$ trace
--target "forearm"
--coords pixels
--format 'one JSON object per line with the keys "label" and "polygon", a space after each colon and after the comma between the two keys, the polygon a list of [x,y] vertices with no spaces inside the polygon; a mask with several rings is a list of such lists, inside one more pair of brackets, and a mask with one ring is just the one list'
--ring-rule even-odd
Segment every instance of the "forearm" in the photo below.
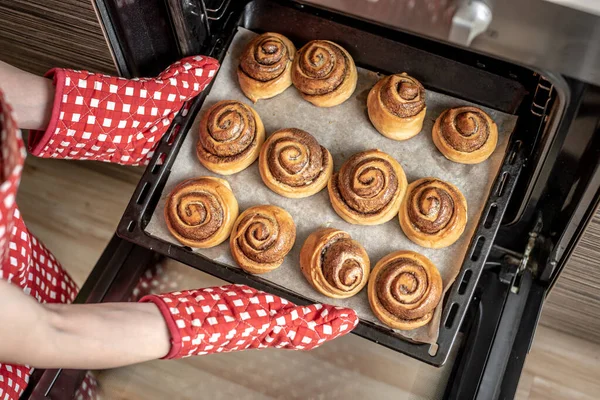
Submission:
{"label": "forearm", "polygon": [[[122,366],[164,357],[170,349],[170,340],[169,333],[163,318],[156,306],[150,303],[105,303],[101,304],[71,305],[57,304],[44,306],[48,312],[53,341],[47,344],[53,354],[46,354],[38,360],[31,361],[30,364],[38,367],[89,368],[98,369]],[[48,362],[55,365],[47,365]]]}
{"label": "forearm", "polygon": [[0,89],[4,94],[8,103],[12,106],[17,120],[17,124],[20,128],[27,129],[44,130],[47,126],[50,119],[54,97],[54,87],[51,80],[24,71],[0,61]]}
{"label": "forearm", "polygon": [[109,303],[76,305],[54,304],[41,305],[21,292],[15,287],[6,288],[7,283],[0,281],[0,301],[4,295],[0,331],[0,362],[26,364],[40,368],[64,368],[97,369],[122,366],[159,358],[165,356],[170,348],[170,336],[163,318],[155,305],[151,303]]}

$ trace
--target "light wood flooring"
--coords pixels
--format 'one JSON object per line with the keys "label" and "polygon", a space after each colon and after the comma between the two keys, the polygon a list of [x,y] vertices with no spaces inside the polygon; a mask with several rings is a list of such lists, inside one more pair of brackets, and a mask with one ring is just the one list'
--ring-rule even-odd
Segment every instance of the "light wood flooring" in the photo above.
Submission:
{"label": "light wood flooring", "polygon": [[[440,398],[451,365],[441,369],[431,367],[350,334],[311,352],[257,351],[214,355],[175,361],[155,361],[129,367],[97,372],[105,399],[327,399],[429,399]],[[113,232],[142,170],[92,163],[45,160],[28,157],[17,201],[30,230],[46,243],[78,283],[82,284]],[[532,350],[527,359],[517,395],[517,399],[598,399],[600,395],[600,345],[540,325]],[[218,284],[219,280],[179,264],[169,263],[168,272],[180,289]]]}

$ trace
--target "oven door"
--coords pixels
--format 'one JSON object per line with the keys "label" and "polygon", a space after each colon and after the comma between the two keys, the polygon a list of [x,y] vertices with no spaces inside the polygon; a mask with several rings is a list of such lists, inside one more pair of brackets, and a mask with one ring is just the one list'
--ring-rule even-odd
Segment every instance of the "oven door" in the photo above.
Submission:
{"label": "oven door", "polygon": [[[511,398],[516,390],[522,365],[533,336],[546,287],[535,281],[529,272],[522,274],[519,293],[511,292],[510,281],[499,279],[500,270],[491,265],[483,274],[457,346],[447,363],[441,368],[430,366],[355,335],[348,335],[312,352],[270,351],[223,354],[172,361],[160,360],[114,370],[96,371],[105,398],[118,398],[131,391],[127,398],[161,399],[170,396],[196,399],[199,392],[207,395],[228,393],[244,398],[265,398],[279,393],[283,398],[381,398],[474,399]],[[115,237],[109,244],[76,299],[76,303],[127,301],[147,265],[156,258],[152,252]],[[24,399],[72,399],[86,372],[74,370],[40,370],[35,372]],[[224,282],[173,261],[162,261],[170,290],[217,285]]]}

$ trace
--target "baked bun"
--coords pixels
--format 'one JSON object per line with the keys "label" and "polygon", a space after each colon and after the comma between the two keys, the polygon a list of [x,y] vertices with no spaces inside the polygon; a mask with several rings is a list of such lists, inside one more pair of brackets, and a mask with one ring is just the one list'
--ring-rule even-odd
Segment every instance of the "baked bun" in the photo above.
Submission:
{"label": "baked bun", "polygon": [[248,272],[256,274],[266,273],[275,269],[281,265],[284,258],[293,247],[296,236],[296,227],[290,214],[282,208],[271,205],[260,205],[248,209],[241,213],[234,225],[230,238],[230,247],[232,255],[239,267]]}
{"label": "baked bun", "polygon": [[208,177],[199,177],[182,182],[173,189],[167,200],[164,211],[165,219],[168,229],[177,240],[185,245],[195,248],[210,248],[222,243],[230,234],[234,223],[238,215],[238,204],[228,182],[220,178]]}
{"label": "baked bun", "polygon": [[258,158],[261,147],[265,139],[265,132],[263,124],[257,113],[249,106],[235,100],[224,100],[216,103],[205,112],[200,121],[199,138],[196,148],[197,156],[202,165],[211,171],[225,175],[230,175],[241,171],[249,166]]}
{"label": "baked bun", "polygon": [[276,33],[267,32],[256,37],[249,42],[242,54],[237,72],[239,82],[242,90],[247,97],[254,102],[273,97],[283,92],[292,84],[291,75],[291,67],[296,51],[295,47],[291,41],[284,36]]}
{"label": "baked bun", "polygon": [[457,187],[449,183],[436,178],[422,178],[410,184],[400,210],[399,219],[402,230],[409,239],[420,246],[431,248],[439,248],[446,247],[456,242],[464,231],[467,221],[467,204],[463,195]]}
{"label": "baked bun", "polygon": [[313,136],[302,130],[294,128],[289,128],[276,131],[265,142],[261,150],[259,160],[259,171],[265,185],[276,193],[289,198],[301,198],[310,196],[322,190],[326,185],[333,172],[333,162],[332,157],[328,150],[321,146]]}
{"label": "baked bun", "polygon": [[398,212],[407,187],[407,179],[401,166],[393,157],[379,150],[367,150],[353,155],[343,164],[339,172],[335,173],[329,181],[328,188],[331,204],[338,215],[349,223],[363,225],[375,225],[382,224],[392,219]]}
{"label": "baked bun", "polygon": [[451,161],[466,164],[475,164],[485,161],[495,150],[498,140],[498,133],[497,126],[491,118],[482,110],[476,107],[457,107],[446,110],[437,118],[432,131],[433,142],[442,154]]}
{"label": "baked bun", "polygon": [[379,261],[371,272],[368,287],[368,296],[370,305],[374,313],[383,323],[392,328],[403,330],[411,330],[426,325],[432,319],[434,311],[441,299],[443,292],[442,280],[438,270],[429,259],[418,253],[410,251],[397,251],[386,256]]}
{"label": "baked bun", "polygon": [[330,107],[338,105],[347,100],[354,92],[357,82],[357,71],[353,59],[347,51],[336,43],[324,40],[313,40],[301,48],[294,59],[292,70],[292,82],[304,99],[319,107]]}
{"label": "baked bun", "polygon": [[404,73],[387,76],[379,80],[369,92],[367,103],[368,115],[373,125],[382,135],[395,140],[406,140],[418,134],[421,130],[426,112],[425,97],[425,90],[420,82]]}
{"label": "baked bun", "polygon": [[370,262],[365,249],[346,232],[332,228],[322,228],[310,234],[304,243],[300,252],[300,264],[301,270],[310,284],[323,295],[333,298],[348,298],[359,292],[367,283],[370,270]]}

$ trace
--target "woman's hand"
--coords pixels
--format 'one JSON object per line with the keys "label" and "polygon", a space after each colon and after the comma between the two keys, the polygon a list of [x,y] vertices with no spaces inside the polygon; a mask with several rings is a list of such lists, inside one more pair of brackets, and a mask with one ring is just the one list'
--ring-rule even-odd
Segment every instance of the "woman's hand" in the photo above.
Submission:
{"label": "woman's hand", "polygon": [[62,304],[40,304],[9,283],[0,280],[0,359],[2,363],[25,364],[40,368],[102,369],[122,366],[159,358],[180,358],[194,355],[272,347],[307,351],[349,332],[359,323],[354,311],[346,308],[317,304],[297,306],[279,297],[241,285],[233,285],[147,296],[139,303]]}

